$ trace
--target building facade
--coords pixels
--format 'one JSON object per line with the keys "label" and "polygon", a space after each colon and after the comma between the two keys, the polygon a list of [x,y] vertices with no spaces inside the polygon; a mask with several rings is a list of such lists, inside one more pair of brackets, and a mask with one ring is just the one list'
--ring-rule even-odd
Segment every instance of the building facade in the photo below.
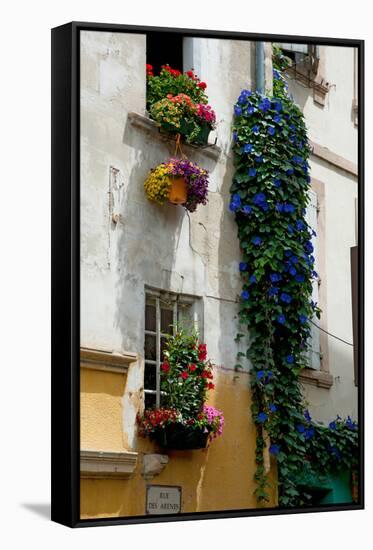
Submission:
{"label": "building facade", "polygon": [[[150,169],[175,153],[175,142],[162,135],[146,114],[146,64],[153,52],[145,34],[82,31],[81,37],[81,439],[81,518],[145,515],[150,512],[150,492],[160,486],[178,489],[180,497],[168,511],[197,512],[255,508],[255,429],[250,410],[249,361],[237,372],[237,353],[246,349],[245,342],[237,342],[239,298],[241,287],[238,265],[240,253],[234,217],[228,208],[234,164],[231,151],[233,106],[242,88],[256,89],[256,44],[247,41],[185,38],[177,45],[184,70],[193,68],[208,85],[209,101],[217,113],[216,143],[203,149],[183,146],[184,154],[210,172],[208,204],[190,215],[183,208],[168,204],[161,207],[148,202],[142,185]],[[317,227],[317,260],[320,283],[314,290],[323,311],[319,329],[315,329],[312,340],[315,358],[301,376],[310,410],[317,420],[327,422],[339,414],[356,416],[357,399],[354,381],[353,348],[330,336],[328,332],[352,343],[350,248],[356,244],[355,215],[357,189],[354,63],[353,49],[325,47],[312,82],[295,73],[289,88],[304,111],[314,149],[311,161],[314,210],[309,213]],[[137,436],[136,416],[157,402],[158,387],[151,368],[158,367],[169,322],[183,319],[197,327],[214,365],[215,388],[208,402],[224,412],[224,434],[203,450],[163,452],[156,444]],[[266,454],[265,467],[273,481],[269,506],[277,505],[276,462]],[[265,44],[266,89],[272,87],[271,44]]]}

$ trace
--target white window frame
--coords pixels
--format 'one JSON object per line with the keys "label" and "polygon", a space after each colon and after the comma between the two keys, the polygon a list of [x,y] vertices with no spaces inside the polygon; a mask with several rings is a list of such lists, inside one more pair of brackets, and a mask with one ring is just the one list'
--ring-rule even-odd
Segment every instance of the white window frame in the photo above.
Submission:
{"label": "white window frame", "polygon": [[[315,259],[313,270],[318,273],[318,277],[312,280],[312,301],[319,303],[319,287],[321,283],[319,275],[318,246],[318,223],[319,209],[317,193],[312,189],[309,190],[310,201],[306,210],[306,220],[311,229],[315,231],[316,236],[313,235],[311,240],[314,250],[313,255]],[[315,314],[312,319],[310,337],[308,341],[309,351],[308,350],[309,368],[315,370],[321,370],[321,351],[319,330],[315,325],[319,324],[318,319]]]}
{"label": "white window frame", "polygon": [[[185,306],[189,306],[191,309],[193,324],[198,331],[200,339],[202,339],[201,332],[202,328],[201,299],[190,295],[179,294],[167,291],[158,290],[150,288],[145,288],[145,308],[149,298],[155,301],[156,311],[156,326],[154,331],[144,328],[144,378],[145,375],[146,364],[154,365],[156,372],[156,386],[155,390],[146,388],[144,379],[144,401],[146,394],[151,394],[156,396],[155,406],[159,409],[161,402],[160,375],[160,365],[162,364],[161,349],[161,338],[169,335],[161,331],[161,302],[172,305],[173,315],[173,332],[175,334],[178,320],[179,304]],[[152,360],[145,357],[145,335],[150,335],[155,336],[156,342],[156,359]]]}

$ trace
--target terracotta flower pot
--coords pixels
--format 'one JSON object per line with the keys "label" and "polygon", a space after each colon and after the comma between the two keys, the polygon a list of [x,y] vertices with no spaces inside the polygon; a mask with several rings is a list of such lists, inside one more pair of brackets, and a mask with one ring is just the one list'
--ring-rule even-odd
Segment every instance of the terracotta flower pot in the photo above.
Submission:
{"label": "terracotta flower pot", "polygon": [[185,178],[181,176],[170,176],[171,184],[169,195],[169,201],[173,204],[182,204],[186,203],[187,199],[187,186]]}

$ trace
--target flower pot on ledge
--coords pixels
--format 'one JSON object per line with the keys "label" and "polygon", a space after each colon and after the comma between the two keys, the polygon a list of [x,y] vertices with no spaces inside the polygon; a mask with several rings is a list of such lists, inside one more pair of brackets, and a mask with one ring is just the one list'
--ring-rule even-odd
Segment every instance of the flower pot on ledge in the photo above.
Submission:
{"label": "flower pot on ledge", "polygon": [[182,176],[169,176],[171,181],[171,185],[169,193],[169,202],[176,205],[185,204],[187,200],[187,184],[185,178]]}
{"label": "flower pot on ledge", "polygon": [[178,423],[170,424],[157,431],[154,438],[161,448],[172,450],[185,450],[202,449],[206,447],[209,434],[210,433],[201,428],[195,428]]}

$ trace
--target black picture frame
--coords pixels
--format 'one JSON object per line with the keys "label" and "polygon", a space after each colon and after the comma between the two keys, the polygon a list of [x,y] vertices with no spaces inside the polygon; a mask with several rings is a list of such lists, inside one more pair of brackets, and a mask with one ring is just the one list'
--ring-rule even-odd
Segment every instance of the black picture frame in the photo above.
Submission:
{"label": "black picture frame", "polygon": [[[73,22],[52,29],[52,268],[52,456],[52,520],[70,527],[79,527],[234,517],[364,509],[364,98],[364,41],[338,38],[282,35],[174,28],[167,28],[80,22]],[[177,516],[144,516],[80,520],[79,513],[79,342],[80,338],[79,307],[80,300],[79,277],[80,250],[79,239],[80,216],[79,207],[80,194],[79,171],[80,160],[79,139],[80,134],[79,109],[80,76],[79,71],[79,38],[81,30],[139,33],[161,32],[168,33],[180,33],[186,36],[218,38],[228,38],[239,40],[303,43],[336,46],[350,46],[358,49],[359,84],[358,97],[359,108],[358,119],[358,243],[358,324],[357,328],[358,348],[358,404],[360,449],[359,502],[347,505],[331,505],[297,509],[259,509],[193,513],[183,513]]]}

